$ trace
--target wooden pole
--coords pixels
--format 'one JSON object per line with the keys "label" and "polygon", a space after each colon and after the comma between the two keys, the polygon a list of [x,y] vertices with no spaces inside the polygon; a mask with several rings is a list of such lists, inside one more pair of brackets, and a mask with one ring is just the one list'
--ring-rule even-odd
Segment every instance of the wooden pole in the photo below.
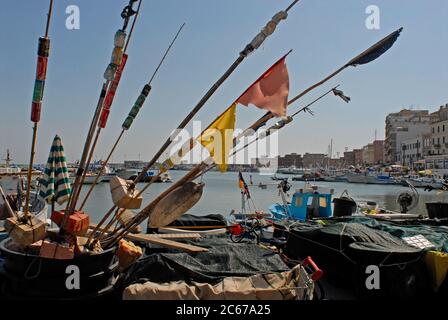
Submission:
{"label": "wooden pole", "polygon": [[[94,140],[92,145],[92,140],[95,130],[95,128],[98,124],[103,107],[105,97],[112,81],[108,80],[103,88],[103,90],[93,119],[92,120],[90,129],[88,134],[79,168],[78,167],[77,177],[74,183],[73,191],[68,203],[66,216],[64,222],[75,209],[87,172],[89,166],[95,150],[102,128],[98,127]],[[138,18],[143,0],[140,0],[136,13],[133,20],[132,24],[123,52],[126,53],[131,38],[134,30],[137,19]]]}
{"label": "wooden pole", "polygon": [[[260,47],[265,40],[269,36],[262,32],[260,32],[252,41],[252,42],[247,45],[234,62],[212,86],[179,125],[176,129],[184,129],[192,119],[202,108],[211,97],[230,76],[245,59],[250,54]],[[176,137],[169,137],[154,156],[147,164],[133,182],[138,183],[144,178],[146,174],[167,149],[171,144],[172,140]],[[268,24],[275,23],[276,26],[282,19],[286,19],[287,13],[290,10],[300,1],[296,0],[291,3],[291,4],[283,13],[284,13],[283,17],[276,21],[271,20]],[[106,214],[108,217],[112,213],[116,206],[113,206]]]}
{"label": "wooden pole", "polygon": [[[290,50],[282,57],[277,61],[265,72],[255,81],[236,99],[234,103],[239,100],[243,96],[244,96],[251,87],[258,82],[268,73],[284,59],[293,51]],[[161,177],[164,172],[160,171],[156,176],[152,177],[150,181],[141,189],[137,195],[137,197],[141,196],[157,179]],[[119,210],[117,213],[108,224],[104,229],[109,229],[120,217],[124,210]],[[211,125],[231,108],[230,106],[223,112],[205,129],[203,131],[200,136],[201,136],[209,129]],[[116,207],[112,207],[105,215],[103,220],[109,218],[115,208]],[[195,145],[197,139],[190,139],[189,144],[191,150]],[[102,222],[98,225],[102,226]],[[95,232],[99,230],[94,230]]]}
{"label": "wooden pole", "polygon": [[122,230],[115,234],[113,238],[108,243],[105,248],[115,245],[120,240],[124,237],[147,218],[149,217],[151,213],[154,208],[161,200],[172,192],[179,187],[188,182],[192,180],[199,172],[205,168],[206,164],[203,162],[194,168],[182,178],[175,183],[169,188],[163,192],[155,199],[135,216],[127,226],[122,228]]}
{"label": "wooden pole", "polygon": [[[212,86],[196,105],[178,126],[177,129],[183,130],[193,118],[202,108],[205,104],[211,97],[219,88],[230,76],[245,59],[248,55],[257,49],[265,40],[268,37],[262,33],[258,35],[263,35],[265,39],[258,43],[255,41],[256,37],[250,44],[248,44],[245,48],[240,54],[238,58],[234,62],[224,73]],[[171,144],[172,140],[174,140],[176,136],[168,138],[159,150],[154,156],[148,163],[134,181],[136,184],[144,178],[146,174],[167,149]],[[285,11],[286,13],[294,7],[300,0],[294,0],[288,7]]]}
{"label": "wooden pole", "polygon": [[[28,169],[27,180],[27,185],[25,203],[24,214],[25,218],[28,218],[29,211],[30,195],[31,190],[32,174],[35,154],[35,150],[37,138],[38,121],[34,121],[33,131],[32,142],[30,158]],[[48,38],[50,28],[51,20],[53,9],[53,0],[50,0],[49,8],[47,16],[47,20],[45,30],[45,38]]]}
{"label": "wooden pole", "polygon": [[89,149],[91,144],[94,132],[96,126],[102,109],[103,102],[107,92],[107,89],[111,81],[107,80],[103,85],[101,92],[94,115],[92,119],[87,137],[84,146],[83,151],[79,165],[77,171],[75,180],[73,184],[72,192],[68,202],[67,207],[66,218],[74,211],[77,199],[79,195],[82,185],[80,185],[81,180],[84,173],[87,158]]}
{"label": "wooden pole", "polygon": [[86,203],[94,188],[94,187],[98,182],[104,170],[111,158],[122,137],[124,134],[125,130],[122,130],[120,134],[116,140],[109,154],[100,169],[99,173],[98,173],[94,182],[89,189],[79,209],[81,212]]}
{"label": "wooden pole", "polygon": [[[114,145],[107,158],[104,162],[94,182],[89,189],[88,193],[86,195],[80,208],[82,210],[91,193],[95,187],[105,168],[123,135],[126,130],[122,128],[122,130]],[[151,86],[152,82],[166,59],[173,46],[185,25],[185,23],[183,23],[165,52],[161,60],[152,75],[147,85]]]}
{"label": "wooden pole", "polygon": [[29,211],[30,195],[32,179],[33,166],[35,153],[35,148],[36,144],[37,136],[38,123],[36,121],[33,126],[33,130],[32,143],[31,149],[30,160],[27,175],[27,184],[25,200],[24,214],[25,218],[28,218]]}
{"label": "wooden pole", "polygon": [[12,209],[8,200],[1,185],[0,186],[0,194],[4,202],[4,204],[10,216],[13,217],[17,216]]}

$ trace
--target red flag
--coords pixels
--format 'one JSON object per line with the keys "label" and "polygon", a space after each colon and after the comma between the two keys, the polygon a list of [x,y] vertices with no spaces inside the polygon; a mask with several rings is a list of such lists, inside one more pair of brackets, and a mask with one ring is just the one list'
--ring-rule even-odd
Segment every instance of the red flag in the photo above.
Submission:
{"label": "red flag", "polygon": [[237,101],[237,102],[246,106],[252,104],[262,109],[266,109],[278,117],[286,116],[286,110],[288,102],[289,86],[289,76],[286,64],[286,58],[289,53],[278,61],[268,70],[250,87],[243,94]]}

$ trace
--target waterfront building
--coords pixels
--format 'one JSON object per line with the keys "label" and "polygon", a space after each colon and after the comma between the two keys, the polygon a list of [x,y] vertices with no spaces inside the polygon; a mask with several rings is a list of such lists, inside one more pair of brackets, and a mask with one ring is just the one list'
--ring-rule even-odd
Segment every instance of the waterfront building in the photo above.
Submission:
{"label": "waterfront building", "polygon": [[375,140],[374,142],[373,140],[374,156],[374,164],[382,164],[385,162],[384,153],[384,144],[385,144],[384,140]]}
{"label": "waterfront building", "polygon": [[412,110],[404,109],[399,112],[387,115],[386,120],[386,137],[384,145],[384,155],[386,163],[391,163],[402,164],[402,150],[405,144],[404,141],[405,141],[430,132],[431,119],[436,119],[438,115],[430,114],[428,110]]}
{"label": "waterfront building", "polygon": [[344,152],[344,157],[343,155],[344,160],[344,164],[347,166],[355,165],[356,164],[356,160],[355,153],[354,151],[348,151]]}
{"label": "waterfront building", "polygon": [[283,157],[279,156],[278,159],[278,164],[279,168],[284,168],[293,167],[300,168],[303,166],[302,161],[302,156],[298,154],[294,153],[290,154],[287,154],[284,156]]}
{"label": "waterfront building", "polygon": [[327,165],[326,156],[325,154],[313,154],[307,153],[303,155],[302,164],[303,162],[303,167],[308,168],[316,168],[323,167]]}
{"label": "waterfront building", "polygon": [[364,164],[363,163],[363,150],[361,149],[355,149],[353,150],[355,159],[355,164],[356,166]]}
{"label": "waterfront building", "polygon": [[431,114],[433,116],[430,127],[431,141],[432,143],[430,155],[443,155],[448,154],[448,104],[444,105],[446,106],[441,106],[438,111]]}
{"label": "waterfront building", "polygon": [[419,161],[423,159],[425,155],[424,150],[424,144],[425,144],[423,135],[419,135],[419,136],[407,139],[402,142],[403,144],[401,150],[401,154],[400,158],[402,162],[401,164],[410,168],[414,168]]}

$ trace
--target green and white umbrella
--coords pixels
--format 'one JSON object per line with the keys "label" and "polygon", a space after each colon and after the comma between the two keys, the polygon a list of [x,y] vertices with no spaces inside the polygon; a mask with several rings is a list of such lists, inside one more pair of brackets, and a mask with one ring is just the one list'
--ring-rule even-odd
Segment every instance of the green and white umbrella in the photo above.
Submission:
{"label": "green and white umbrella", "polygon": [[49,203],[57,202],[60,206],[69,199],[71,192],[70,180],[63,146],[60,138],[57,134],[53,141],[46,167],[44,172],[44,176],[40,181],[40,190],[39,195]]}

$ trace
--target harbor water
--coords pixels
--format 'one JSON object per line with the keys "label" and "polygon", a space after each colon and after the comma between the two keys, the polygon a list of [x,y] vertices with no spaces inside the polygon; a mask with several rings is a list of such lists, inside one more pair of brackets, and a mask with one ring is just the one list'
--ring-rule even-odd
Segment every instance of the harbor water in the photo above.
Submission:
{"label": "harbor water", "polygon": [[[228,216],[232,209],[238,212],[241,207],[241,196],[238,184],[238,173],[230,172],[223,174],[216,172],[209,172],[201,179],[205,184],[204,192],[200,201],[191,209],[189,213],[198,215],[217,214]],[[334,196],[339,197],[346,190],[353,199],[360,202],[373,201],[383,208],[394,211],[398,211],[397,197],[400,193],[410,190],[404,186],[394,185],[374,185],[327,182],[312,182],[312,184],[329,187],[334,190]],[[257,209],[267,212],[270,205],[281,201],[277,188],[278,181],[273,181],[270,176],[261,175],[257,173],[243,173],[246,183],[250,184],[250,175],[254,185],[249,187]],[[84,209],[90,214],[94,222],[98,221],[112,205],[109,183],[100,183],[95,189]],[[444,197],[444,193],[426,192],[422,189],[418,189],[420,200],[418,205],[411,213],[426,215],[425,202],[448,200]],[[151,185],[144,194],[144,205],[148,203],[172,184],[167,183],[160,183]],[[290,194],[299,188],[303,187],[305,183],[298,181],[291,181],[291,175],[289,180],[292,186]],[[179,171],[171,171],[170,174],[175,182],[187,172]],[[266,189],[262,189],[257,186],[261,183],[268,185]],[[89,186],[83,186],[82,196],[87,191]],[[144,185],[138,185],[139,190]]]}
{"label": "harbor water", "polygon": [[[218,214],[228,216],[233,209],[238,213],[241,208],[241,195],[238,183],[238,172],[228,172],[224,174],[217,172],[210,172],[202,177],[202,181],[205,185],[204,192],[201,199],[188,213],[197,215]],[[313,185],[329,187],[334,190],[334,197],[339,197],[346,190],[353,199],[358,202],[374,201],[382,208],[393,211],[399,211],[397,200],[398,195],[410,189],[399,185],[385,185],[359,184],[336,182],[309,182]],[[280,181],[273,181],[269,175],[261,175],[257,173],[243,173],[244,178],[249,187],[256,209],[266,212],[272,204],[281,202],[277,186]],[[92,222],[97,223],[112,205],[109,183],[100,183],[95,188],[87,203],[83,209],[90,214]],[[425,202],[447,201],[446,193],[428,192],[418,188],[419,198],[419,203],[410,213],[425,215],[427,214]],[[149,187],[143,195],[143,206],[149,203],[157,196],[172,185],[171,183],[156,183]],[[289,195],[304,186],[306,182],[298,181],[292,181],[292,176],[277,175],[277,177],[289,177],[289,181],[292,186]],[[173,182],[179,179],[187,173],[183,171],[170,171]],[[79,204],[80,204],[91,185],[84,185],[82,189]],[[2,184],[7,192],[15,192],[15,186]],[[261,189],[258,184],[267,184],[267,188]],[[145,184],[138,184],[137,188],[142,189]],[[65,206],[56,206],[56,210],[65,208]],[[253,185],[249,184],[252,179]]]}

